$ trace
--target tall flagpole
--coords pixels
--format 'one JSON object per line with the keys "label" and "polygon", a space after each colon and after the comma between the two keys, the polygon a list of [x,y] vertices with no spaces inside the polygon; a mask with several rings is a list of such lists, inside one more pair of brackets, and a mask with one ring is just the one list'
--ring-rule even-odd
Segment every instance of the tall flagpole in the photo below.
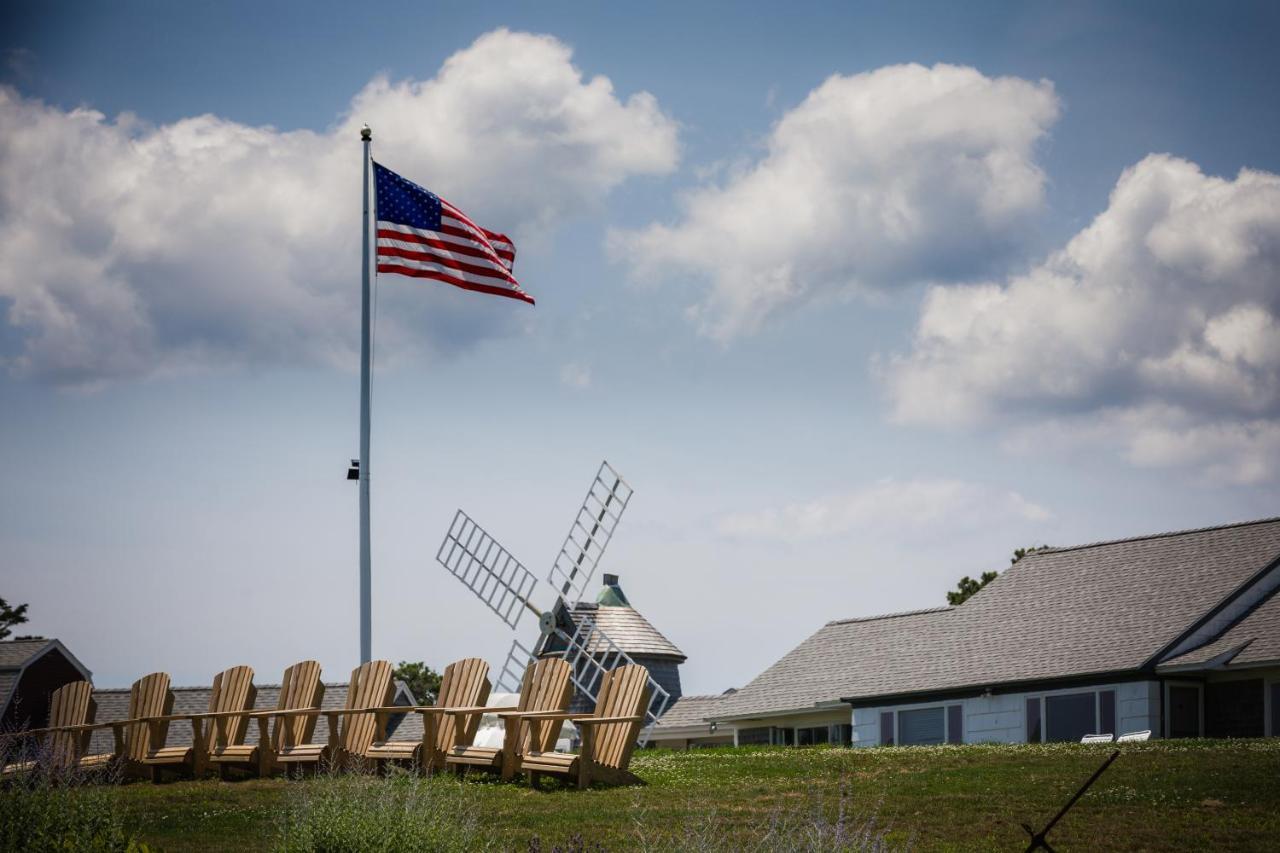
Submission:
{"label": "tall flagpole", "polygon": [[370,151],[372,132],[367,124],[360,131],[363,144],[362,319],[361,362],[361,431],[359,469],[360,506],[360,663],[371,661],[371,545],[370,522],[370,449],[371,369],[372,365],[371,332],[370,222]]}

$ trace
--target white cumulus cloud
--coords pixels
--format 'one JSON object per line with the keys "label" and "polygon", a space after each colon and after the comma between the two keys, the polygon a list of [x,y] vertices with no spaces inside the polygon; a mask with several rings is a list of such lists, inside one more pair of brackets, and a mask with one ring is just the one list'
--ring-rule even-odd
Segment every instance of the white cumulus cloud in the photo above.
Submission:
{"label": "white cumulus cloud", "polygon": [[943,425],[977,424],[996,420],[1012,426],[1011,442],[1029,447],[1043,440],[1112,444],[1136,465],[1155,466],[1193,465],[1231,482],[1257,482],[1276,475],[1280,458],[1280,175],[1246,169],[1230,180],[1203,174],[1196,164],[1167,155],[1151,155],[1123,173],[1105,211],[1061,249],[1026,274],[1001,283],[933,287],[925,300],[910,351],[882,366],[897,421]]}
{"label": "white cumulus cloud", "polygon": [[883,535],[888,531],[903,535],[944,526],[950,530],[1008,521],[1041,522],[1051,517],[1047,510],[1014,491],[1004,490],[981,484],[949,479],[919,479],[902,481],[885,479],[853,491],[820,497],[806,502],[723,516],[717,523],[718,533],[734,538],[787,541],[791,542],[859,533]]}
{"label": "white cumulus cloud", "polygon": [[[647,92],[619,98],[606,77],[585,78],[571,63],[571,48],[551,37],[496,30],[450,57],[433,79],[395,82],[378,77],[354,96],[346,112],[327,131],[279,131],[202,115],[155,127],[126,114],[112,119],[89,108],[63,110],[0,88],[0,306],[9,327],[0,332],[0,365],[40,380],[72,385],[222,365],[347,362],[358,341],[359,263],[359,124],[374,126],[374,157],[456,202],[481,222],[521,238],[547,231],[559,217],[589,211],[628,176],[670,172],[678,158],[677,128]],[[425,313],[384,285],[381,298],[393,301],[380,321],[379,346],[388,356],[417,347],[449,349],[516,327],[518,313],[460,293],[441,293]]]}
{"label": "white cumulus cloud", "polygon": [[887,67],[853,76],[833,75],[779,120],[769,136],[763,157],[721,183],[697,189],[686,196],[681,221],[611,234],[611,247],[642,279],[680,271],[708,281],[710,291],[694,312],[705,332],[722,339],[750,331],[771,314],[817,297],[855,293],[924,280],[958,280],[989,272],[1018,244],[1028,217],[1042,206],[1045,177],[1035,161],[1035,146],[1059,116],[1059,101],[1050,82],[987,77],[973,68],[939,64],[929,68],[913,64]]}

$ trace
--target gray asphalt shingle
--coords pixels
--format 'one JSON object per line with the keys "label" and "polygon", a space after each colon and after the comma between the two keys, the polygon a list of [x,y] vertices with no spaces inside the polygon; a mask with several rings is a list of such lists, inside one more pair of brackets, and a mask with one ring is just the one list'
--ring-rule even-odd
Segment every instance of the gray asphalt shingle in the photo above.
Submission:
{"label": "gray asphalt shingle", "polygon": [[[632,607],[599,605],[579,603],[570,613],[577,623],[585,616],[592,619],[600,630],[629,655],[641,655],[674,658],[682,663],[686,658],[685,654],[652,625],[645,617]],[[588,651],[595,652],[606,651],[595,642]]]}
{"label": "gray asphalt shingle", "polygon": [[701,724],[706,722],[708,716],[726,696],[719,694],[714,695],[683,695],[671,705],[652,729],[651,737],[660,737],[663,732],[673,728]]}

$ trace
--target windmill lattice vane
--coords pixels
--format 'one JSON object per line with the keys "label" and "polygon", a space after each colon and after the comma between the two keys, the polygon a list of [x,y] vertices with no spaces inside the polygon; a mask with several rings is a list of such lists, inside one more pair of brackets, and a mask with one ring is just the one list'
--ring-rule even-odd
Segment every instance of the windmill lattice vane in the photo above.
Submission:
{"label": "windmill lattice vane", "polygon": [[[594,703],[605,672],[635,662],[582,610],[570,615],[583,597],[634,491],[605,460],[600,466],[546,579],[555,595],[551,608],[543,611],[532,602],[538,584],[536,576],[463,511],[459,509],[437,553],[437,560],[515,632],[526,609],[539,619],[539,633],[532,650],[515,637],[494,686],[502,692],[518,692],[526,666],[540,654],[557,653],[571,665],[575,686]],[[640,742],[643,746],[653,723],[662,715],[670,701],[669,692],[650,676],[651,698]]]}

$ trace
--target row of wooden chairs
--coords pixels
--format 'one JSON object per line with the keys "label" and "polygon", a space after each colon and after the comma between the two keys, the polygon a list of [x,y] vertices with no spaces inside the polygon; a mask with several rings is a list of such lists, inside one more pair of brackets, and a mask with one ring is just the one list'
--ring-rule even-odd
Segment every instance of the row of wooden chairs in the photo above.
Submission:
{"label": "row of wooden chairs", "polygon": [[[49,727],[7,736],[34,739],[41,745],[36,758],[9,764],[6,776],[43,767],[54,770],[89,769],[119,765],[127,777],[161,779],[166,770],[198,778],[216,766],[223,779],[233,767],[262,776],[302,767],[352,768],[371,763],[380,769],[392,761],[427,771],[480,769],[497,773],[506,781],[523,772],[535,788],[544,775],[585,787],[595,781],[617,784],[637,781],[627,769],[650,699],[647,669],[636,664],[619,667],[604,676],[594,714],[568,714],[573,689],[571,665],[561,659],[541,659],[528,665],[515,707],[487,707],[491,688],[486,661],[469,657],[446,666],[436,703],[431,706],[393,706],[392,664],[383,660],[367,662],[353,671],[343,709],[321,709],[324,690],[317,661],[302,661],[285,670],[275,710],[255,710],[256,691],[250,666],[235,666],[214,677],[207,712],[173,714],[174,696],[167,673],[152,673],[132,684],[126,720],[96,723],[92,686],[84,680],[67,684],[52,693]],[[389,717],[409,713],[421,715],[423,728],[420,740],[388,740]],[[505,725],[502,748],[473,745],[483,714],[496,714]],[[554,752],[558,734],[566,719],[578,726],[582,747],[578,754]],[[192,745],[167,746],[169,724],[186,720],[192,727]],[[115,746],[111,752],[89,754],[92,732],[110,728]],[[311,743],[318,717],[327,719],[328,742]],[[258,726],[258,743],[244,743],[251,721]]]}

